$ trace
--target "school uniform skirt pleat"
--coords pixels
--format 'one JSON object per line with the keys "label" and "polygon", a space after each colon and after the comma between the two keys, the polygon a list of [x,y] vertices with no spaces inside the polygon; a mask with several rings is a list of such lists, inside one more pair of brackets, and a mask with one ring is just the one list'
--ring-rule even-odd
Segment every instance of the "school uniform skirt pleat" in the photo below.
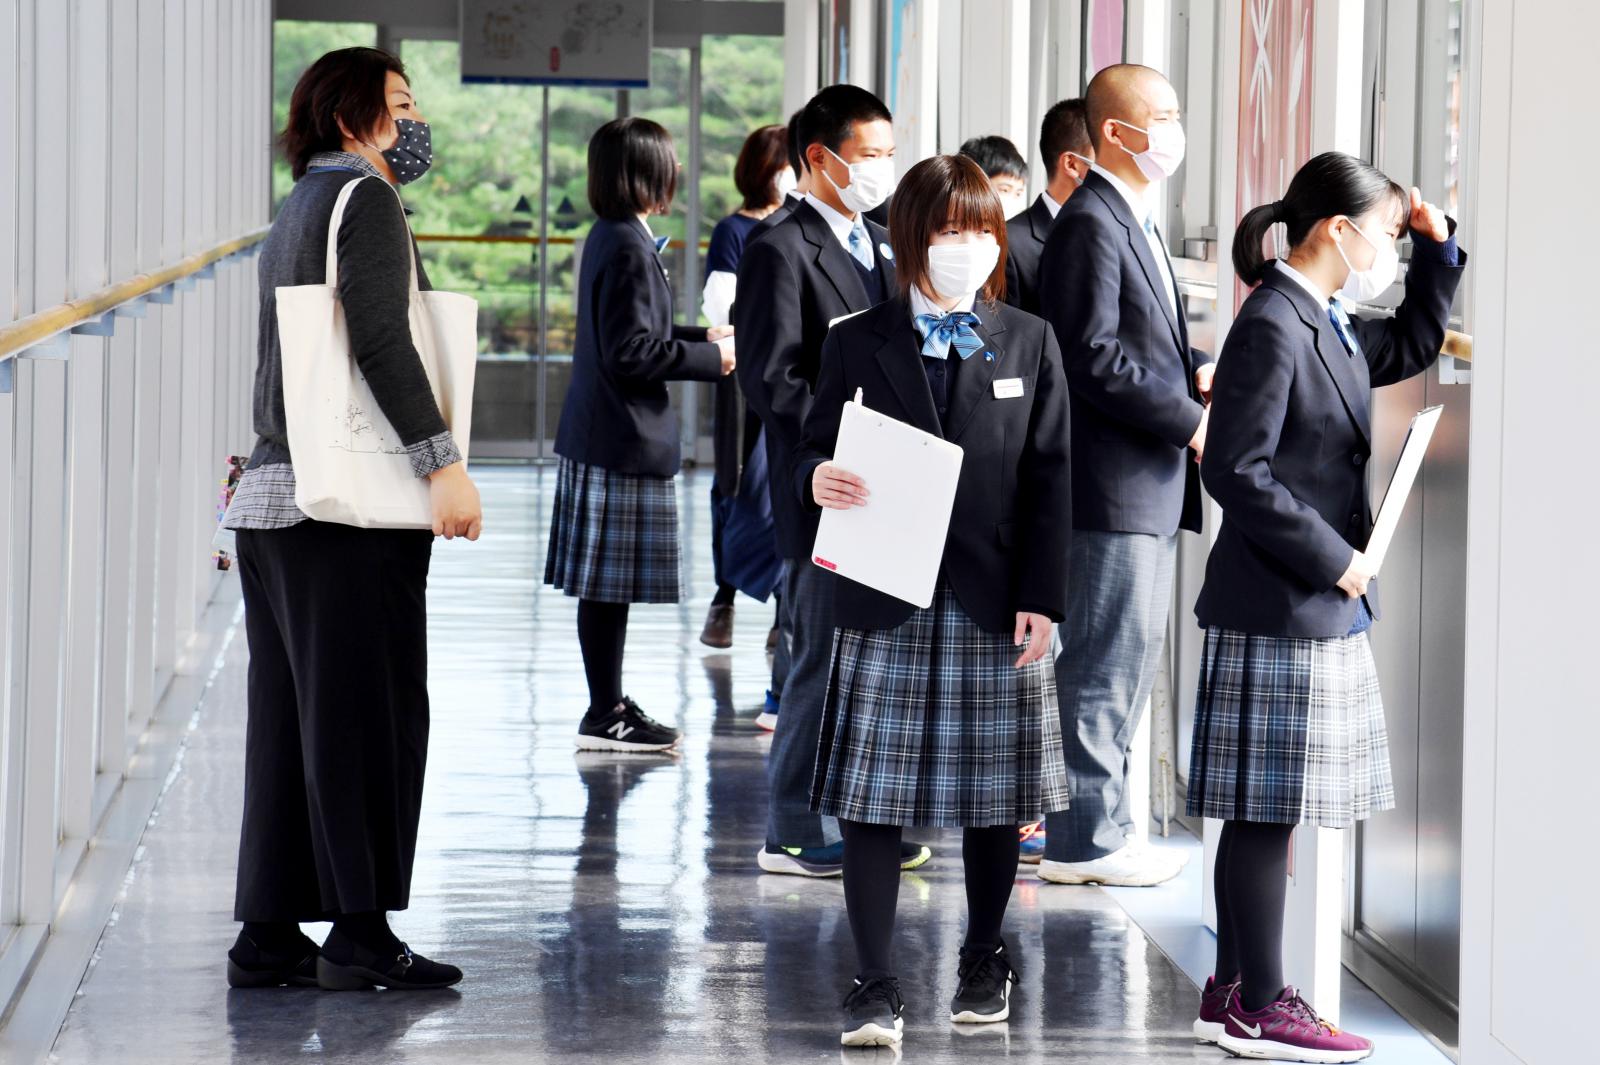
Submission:
{"label": "school uniform skirt pleat", "polygon": [[1201,664],[1191,754],[1187,808],[1189,816],[1344,828],[1395,805],[1395,798],[1379,682],[1367,634],[1321,639],[1256,636],[1214,627],[1207,630]]}
{"label": "school uniform skirt pleat", "polygon": [[1069,804],[1053,669],[1047,658],[1018,670],[1013,664],[1020,653],[1010,634],[985,631],[965,613],[953,592],[941,580],[932,604],[893,629],[837,629],[812,794],[812,808],[822,814],[860,822],[909,826],[998,826],[1032,822]]}
{"label": "school uniform skirt pleat", "polygon": [[545,583],[577,598],[610,603],[677,603],[681,597],[681,563],[674,479],[617,472],[560,457],[546,562]]}

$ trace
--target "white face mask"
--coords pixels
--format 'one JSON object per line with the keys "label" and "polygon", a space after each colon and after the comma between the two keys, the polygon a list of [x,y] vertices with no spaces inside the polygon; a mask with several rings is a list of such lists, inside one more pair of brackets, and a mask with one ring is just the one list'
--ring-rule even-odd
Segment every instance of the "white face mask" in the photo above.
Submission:
{"label": "white face mask", "polygon": [[778,172],[775,181],[777,199],[780,204],[793,192],[798,188],[798,181],[793,169],[786,167]]}
{"label": "white face mask", "polygon": [[988,281],[998,262],[999,244],[991,239],[986,241],[931,245],[928,250],[928,270],[929,280],[937,295],[946,300],[963,299],[978,292]]}
{"label": "white face mask", "polygon": [[1134,158],[1137,165],[1146,178],[1152,182],[1160,181],[1174,174],[1184,159],[1186,147],[1186,138],[1182,125],[1177,122],[1156,122],[1147,130],[1119,120],[1113,120],[1126,127],[1145,134],[1148,140],[1147,150],[1135,153],[1124,147]]}
{"label": "white face mask", "polygon": [[865,160],[855,163],[848,163],[831,150],[825,148],[834,158],[847,167],[849,172],[849,184],[841,188],[829,175],[828,180],[833,184],[847,210],[854,213],[864,213],[875,209],[888,199],[896,184],[894,158],[886,156]]}
{"label": "white face mask", "polygon": [[[1084,164],[1086,175],[1090,167],[1094,166],[1094,161],[1086,157],[1074,152],[1066,153]],[[1067,173],[1071,176],[1077,187],[1081,187],[1084,179],[1079,177],[1074,171],[1068,169]]]}
{"label": "white face mask", "polygon": [[1339,292],[1345,298],[1358,303],[1369,302],[1387,290],[1398,277],[1399,254],[1395,246],[1376,243],[1347,218],[1355,232],[1375,250],[1374,260],[1368,268],[1358,271],[1352,266],[1342,247],[1342,242],[1336,244],[1336,248],[1350,272]]}
{"label": "white face mask", "polygon": [[1010,219],[1021,213],[1026,209],[1027,201],[1025,194],[1018,193],[1016,194],[1007,194],[999,196],[1005,218]]}

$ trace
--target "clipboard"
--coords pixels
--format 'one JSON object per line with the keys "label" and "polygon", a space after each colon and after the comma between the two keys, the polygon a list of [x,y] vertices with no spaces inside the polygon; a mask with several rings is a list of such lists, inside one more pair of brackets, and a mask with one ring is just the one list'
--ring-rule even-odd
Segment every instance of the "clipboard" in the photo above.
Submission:
{"label": "clipboard", "polygon": [[1412,419],[1395,472],[1386,491],[1364,554],[1370,559],[1374,573],[1381,571],[1385,555],[1396,531],[1406,503],[1443,410],[1442,404],[1419,411]]}
{"label": "clipboard", "polygon": [[854,399],[844,404],[833,462],[864,480],[870,494],[866,506],[823,511],[813,551],[812,564],[924,609],[931,605],[945,545],[963,457],[960,446],[865,407],[859,388]]}

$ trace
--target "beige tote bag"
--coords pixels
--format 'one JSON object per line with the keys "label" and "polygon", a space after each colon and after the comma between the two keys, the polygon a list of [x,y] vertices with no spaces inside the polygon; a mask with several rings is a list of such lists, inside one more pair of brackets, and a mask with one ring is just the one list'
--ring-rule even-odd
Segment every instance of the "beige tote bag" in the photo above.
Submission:
{"label": "beige tote bag", "polygon": [[[336,202],[329,224],[325,284],[276,288],[287,438],[296,480],[295,504],[311,519],[368,528],[432,528],[432,515],[428,480],[414,475],[404,446],[378,405],[351,352],[344,313],[338,295],[337,237],[349,197],[364,178],[345,184]],[[471,407],[477,356],[477,301],[461,294],[420,290],[414,253],[410,273],[410,332],[441,413],[465,460],[471,431]]]}

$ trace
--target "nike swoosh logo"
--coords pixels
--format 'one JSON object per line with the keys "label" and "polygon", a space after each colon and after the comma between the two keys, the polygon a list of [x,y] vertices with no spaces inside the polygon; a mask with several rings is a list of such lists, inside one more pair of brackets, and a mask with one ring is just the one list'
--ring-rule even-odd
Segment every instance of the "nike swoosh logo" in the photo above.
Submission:
{"label": "nike swoosh logo", "polygon": [[1230,1014],[1229,1016],[1239,1028],[1245,1032],[1252,1038],[1259,1038],[1261,1034],[1261,1028],[1259,1025],[1253,1026],[1247,1025],[1235,1015]]}

